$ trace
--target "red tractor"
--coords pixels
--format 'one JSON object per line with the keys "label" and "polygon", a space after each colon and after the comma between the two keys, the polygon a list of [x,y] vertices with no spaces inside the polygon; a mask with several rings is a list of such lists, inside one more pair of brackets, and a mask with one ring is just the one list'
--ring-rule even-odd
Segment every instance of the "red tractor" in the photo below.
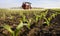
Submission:
{"label": "red tractor", "polygon": [[23,2],[22,7],[24,9],[31,9],[31,3],[29,2]]}

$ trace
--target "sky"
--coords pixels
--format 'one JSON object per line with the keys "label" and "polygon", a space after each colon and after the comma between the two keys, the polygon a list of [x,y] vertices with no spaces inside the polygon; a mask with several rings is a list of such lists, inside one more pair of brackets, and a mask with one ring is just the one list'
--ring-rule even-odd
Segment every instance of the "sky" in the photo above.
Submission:
{"label": "sky", "polygon": [[0,8],[6,8],[17,7],[21,7],[22,3],[24,2],[28,2],[33,3],[31,5],[32,7],[36,7],[47,8],[60,8],[60,0],[0,0]]}

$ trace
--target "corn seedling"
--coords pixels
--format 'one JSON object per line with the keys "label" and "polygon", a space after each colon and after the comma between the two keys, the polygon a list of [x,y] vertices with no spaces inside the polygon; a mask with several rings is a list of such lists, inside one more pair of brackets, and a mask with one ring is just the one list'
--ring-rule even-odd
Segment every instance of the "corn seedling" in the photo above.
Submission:
{"label": "corn seedling", "polygon": [[47,21],[43,23],[46,23],[49,27],[50,23],[50,20],[51,22],[52,18],[55,18],[57,14],[58,13],[54,14],[54,12],[49,18],[45,18],[45,17],[43,18]]}
{"label": "corn seedling", "polygon": [[24,25],[27,25],[29,29],[30,25],[31,20],[30,19],[28,24],[24,24],[21,20],[20,22],[21,23],[17,26],[15,31],[13,31],[9,25],[4,25],[3,28],[4,28],[10,32],[11,34],[11,36],[18,36],[18,34],[21,29],[21,27],[22,29]]}
{"label": "corn seedling", "polygon": [[10,32],[11,34],[11,36],[16,36],[14,35],[14,31],[12,31],[11,27],[8,25],[4,25],[3,28],[4,28]]}
{"label": "corn seedling", "polygon": [[31,24],[30,24],[32,20],[33,19],[29,19],[28,23],[27,24],[27,28],[30,29]]}
{"label": "corn seedling", "polygon": [[36,19],[35,19],[37,23],[39,19],[42,19],[42,13],[40,13],[40,15],[35,14]]}
{"label": "corn seedling", "polygon": [[22,15],[22,18],[23,22],[27,22],[26,16],[24,15]]}

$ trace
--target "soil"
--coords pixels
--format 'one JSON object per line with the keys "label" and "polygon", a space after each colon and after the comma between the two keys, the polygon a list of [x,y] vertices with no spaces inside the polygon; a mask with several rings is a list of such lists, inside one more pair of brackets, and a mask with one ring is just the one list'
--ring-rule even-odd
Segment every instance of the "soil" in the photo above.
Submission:
{"label": "soil", "polygon": [[[39,22],[37,22],[34,20],[32,20],[31,25],[29,30],[25,25],[21,30],[21,31],[18,36],[56,36],[60,35],[60,14],[58,14],[55,18],[51,20],[51,22],[50,26],[48,26],[42,22],[44,22],[44,19],[40,20],[37,21]],[[15,31],[16,26],[21,22],[19,22],[20,18],[21,18],[23,17],[18,14],[12,14],[10,15],[14,17],[12,18],[14,19],[8,18],[11,17],[6,15],[5,20],[2,16],[0,19],[0,36],[5,36],[3,35],[8,36],[10,36],[10,34],[7,30],[2,27],[1,28],[2,24],[7,24],[11,26],[12,26],[12,30]],[[27,15],[25,14],[27,19],[32,18],[30,17],[34,18],[34,15],[32,14]],[[48,15],[47,13],[48,16],[47,17],[51,16],[50,15],[50,13],[56,12],[52,10],[48,10]],[[26,22],[25,21],[25,23],[26,23]]]}

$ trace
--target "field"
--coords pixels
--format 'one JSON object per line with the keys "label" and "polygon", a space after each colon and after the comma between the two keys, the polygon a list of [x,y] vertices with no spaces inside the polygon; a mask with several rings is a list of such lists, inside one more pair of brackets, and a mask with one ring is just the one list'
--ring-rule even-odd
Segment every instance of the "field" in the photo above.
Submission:
{"label": "field", "polygon": [[[19,9],[0,9],[0,36],[57,36],[60,35],[60,9],[33,9],[33,10],[31,9],[31,10],[19,10]],[[18,31],[18,34],[16,35],[16,29]],[[12,32],[12,31],[14,31]],[[13,32],[15,32],[13,33]],[[18,28],[19,28],[19,29]],[[8,30],[9,29],[9,30]]]}

